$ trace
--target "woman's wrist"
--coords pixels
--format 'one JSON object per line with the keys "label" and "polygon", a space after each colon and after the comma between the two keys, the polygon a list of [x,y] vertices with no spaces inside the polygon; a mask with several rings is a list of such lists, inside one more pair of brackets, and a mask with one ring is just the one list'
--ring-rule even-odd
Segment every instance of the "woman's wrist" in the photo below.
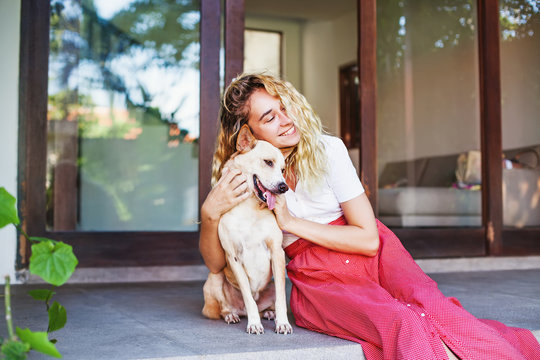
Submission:
{"label": "woman's wrist", "polygon": [[291,216],[287,216],[287,217],[285,220],[281,225],[282,225],[281,229],[290,233],[294,233],[295,225],[298,219],[294,216],[290,215]]}
{"label": "woman's wrist", "polygon": [[220,220],[221,214],[216,212],[215,210],[213,211],[203,204],[201,208],[201,217],[202,221],[217,222]]}

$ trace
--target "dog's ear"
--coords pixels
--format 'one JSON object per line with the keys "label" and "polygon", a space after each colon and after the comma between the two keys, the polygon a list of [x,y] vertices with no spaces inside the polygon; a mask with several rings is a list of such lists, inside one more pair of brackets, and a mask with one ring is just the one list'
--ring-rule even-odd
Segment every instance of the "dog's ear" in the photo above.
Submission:
{"label": "dog's ear", "polygon": [[236,147],[237,151],[244,153],[254,148],[257,142],[256,138],[253,135],[248,125],[244,124],[240,130],[237,139]]}

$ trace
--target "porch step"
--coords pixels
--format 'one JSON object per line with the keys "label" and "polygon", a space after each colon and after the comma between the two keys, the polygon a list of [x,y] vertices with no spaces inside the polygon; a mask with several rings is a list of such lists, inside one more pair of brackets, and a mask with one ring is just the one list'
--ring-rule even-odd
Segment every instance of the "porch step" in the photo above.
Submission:
{"label": "porch step", "polygon": [[[208,275],[208,269],[203,265],[191,265],[187,266],[160,266],[138,267],[92,268],[78,268],[68,282],[70,284],[95,283],[124,283],[149,282],[204,281]],[[512,257],[477,257],[430,259],[420,259],[416,260],[420,267],[428,274],[457,272],[487,271],[540,269],[540,256],[514,256]],[[24,270],[19,273],[18,279],[20,283],[34,284],[43,283],[41,279]]]}
{"label": "porch step", "polygon": [[[236,360],[240,359],[245,360],[307,360],[348,360],[352,359],[359,360],[366,360],[360,344],[351,344],[351,345],[335,346],[325,346],[309,348],[301,348],[285,350],[275,350],[248,352],[239,352],[202,355],[184,356],[149,358],[139,358],[135,360],[228,360]],[[299,346],[302,339],[295,339],[293,342]]]}
{"label": "porch step", "polygon": [[[74,359],[79,360],[111,359],[118,360],[141,360],[162,359],[166,360],[223,359],[285,359],[289,360],[320,359],[364,359],[360,344],[313,332],[295,326],[293,335],[278,335],[273,332],[273,322],[264,320],[265,335],[249,335],[245,333],[246,320],[242,318],[242,323],[229,325],[220,320],[209,320],[200,315],[203,302],[202,289],[203,281],[178,282],[83,284],[68,284],[56,289],[57,294],[52,298],[67,308],[68,320],[65,328],[53,334],[58,341],[57,347],[66,360]],[[468,311],[478,317],[498,320],[508,325],[536,330],[535,335],[540,340],[540,319],[536,314],[540,313],[540,291],[537,280],[540,276],[540,269],[526,270],[437,273],[432,275],[445,295],[457,297]],[[29,289],[40,288],[44,285],[13,285],[12,311],[15,325],[24,328],[28,327],[35,331],[42,331],[46,328],[47,316],[44,306],[27,295]],[[29,359],[50,359],[34,352]],[[0,336],[6,336],[5,327],[0,326]],[[0,318],[3,318],[3,307],[0,308]]]}

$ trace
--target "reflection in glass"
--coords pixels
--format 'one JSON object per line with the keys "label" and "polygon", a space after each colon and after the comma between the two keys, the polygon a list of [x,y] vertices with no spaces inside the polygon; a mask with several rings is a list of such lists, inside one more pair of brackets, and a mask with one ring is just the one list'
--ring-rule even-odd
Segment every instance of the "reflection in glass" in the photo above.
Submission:
{"label": "reflection in glass", "polygon": [[197,231],[198,209],[199,68],[199,2],[195,0],[178,2],[166,1],[52,0],[51,5],[48,104],[47,205],[47,225],[50,230],[116,231],[169,230]]}
{"label": "reflection in glass", "polygon": [[379,198],[379,216],[386,225],[402,227],[481,226],[480,155],[477,36],[476,29],[476,1],[420,0],[377,2],[377,66],[378,98],[377,111]]}
{"label": "reflection in glass", "polygon": [[505,226],[513,227],[540,226],[540,65],[540,11],[538,2],[523,0],[499,0],[501,40],[500,46],[501,60],[502,129],[503,151],[503,222]]}

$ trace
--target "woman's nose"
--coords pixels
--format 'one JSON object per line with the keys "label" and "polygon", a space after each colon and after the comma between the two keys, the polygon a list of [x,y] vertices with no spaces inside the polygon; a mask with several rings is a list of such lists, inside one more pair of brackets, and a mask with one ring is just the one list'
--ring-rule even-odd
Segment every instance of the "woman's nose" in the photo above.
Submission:
{"label": "woman's nose", "polygon": [[291,121],[288,117],[286,112],[282,110],[281,110],[279,114],[280,122],[281,126],[286,126],[290,124],[291,122]]}

